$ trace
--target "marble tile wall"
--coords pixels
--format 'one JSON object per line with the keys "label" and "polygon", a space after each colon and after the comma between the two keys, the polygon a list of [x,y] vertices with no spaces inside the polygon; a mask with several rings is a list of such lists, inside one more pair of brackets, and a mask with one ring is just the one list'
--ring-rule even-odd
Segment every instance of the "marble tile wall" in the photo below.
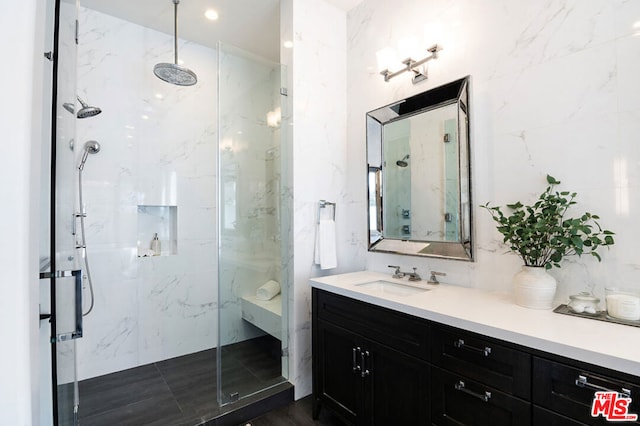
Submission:
{"label": "marble tile wall", "polygon": [[[348,13],[348,68],[347,77],[349,162],[354,170],[364,170],[365,162],[363,117],[368,110],[471,74],[471,125],[473,196],[477,257],[474,263],[367,253],[366,268],[386,272],[388,263],[417,268],[421,272],[436,270],[448,273],[442,282],[509,292],[511,278],[520,268],[519,257],[508,255],[488,214],[477,206],[488,201],[499,204],[520,200],[533,200],[545,187],[547,172],[563,182],[560,188],[578,192],[578,213],[589,211],[600,215],[602,226],[617,232],[616,245],[602,253],[603,260],[600,264],[593,257],[569,258],[562,267],[551,272],[559,282],[557,300],[560,304],[569,294],[591,290],[602,297],[605,285],[638,285],[640,227],[633,218],[640,207],[638,196],[640,155],[636,141],[640,111],[637,74],[640,69],[640,3],[626,0],[551,1],[541,2],[531,0],[478,2],[463,0],[445,2],[400,0],[396,2],[366,0]],[[377,72],[376,52],[388,46],[397,47],[399,40],[413,36],[421,40],[425,48],[435,43],[443,45],[439,60],[429,62],[429,80],[413,86],[408,75],[396,77],[386,84]],[[345,192],[353,195],[355,202],[365,204],[365,174],[356,172],[346,180]],[[354,210],[352,220],[357,224],[366,222],[366,208]],[[353,253],[367,248],[359,243]]]}
{"label": "marble tile wall", "polygon": [[[349,221],[353,195],[347,191],[347,183],[350,168],[359,166],[348,163],[349,148],[346,138],[346,45],[346,13],[321,0],[294,0],[289,3],[291,20],[287,21],[293,27],[284,30],[284,34],[291,37],[294,44],[292,52],[285,52],[282,59],[288,66],[290,73],[290,91],[292,95],[293,141],[293,191],[294,290],[292,296],[293,352],[291,380],[295,386],[296,399],[311,393],[311,338],[310,325],[311,294],[308,282],[310,277],[349,271],[364,267],[364,252],[358,249],[357,239],[364,239],[364,228],[349,228]],[[318,201],[322,199],[337,203],[336,217],[338,268],[322,271],[313,263]]]}
{"label": "marble tile wall", "polygon": [[[551,271],[559,281],[558,303],[578,291],[591,290],[602,297],[605,285],[637,285],[640,229],[634,217],[640,206],[637,194],[640,183],[640,154],[634,139],[640,129],[639,73],[640,69],[640,3],[630,0],[472,1],[365,0],[347,14],[345,59],[343,49],[341,13],[323,1],[293,1],[293,51],[295,220],[294,375],[297,398],[310,393],[310,349],[308,277],[323,274],[312,264],[315,206],[317,198],[337,200],[338,268],[325,273],[336,273],[366,268],[386,272],[388,264],[445,272],[444,283],[509,292],[511,279],[521,266],[518,257],[508,255],[488,214],[477,206],[488,201],[499,204],[535,198],[544,189],[547,172],[562,181],[562,188],[578,192],[579,208],[600,214],[602,225],[618,233],[615,247],[604,251],[601,264],[591,257],[567,259],[562,268]],[[475,222],[476,262],[470,263],[367,252],[366,211],[365,113],[373,109],[471,74],[473,213]],[[412,35],[423,41],[425,48],[437,42],[444,47],[439,59],[429,64],[429,80],[414,86],[406,74],[385,83],[377,71],[376,52]],[[339,115],[346,112],[346,125]]]}
{"label": "marble tile wall", "polygon": [[[78,54],[78,92],[89,104],[101,106],[103,112],[97,116],[77,121],[76,155],[80,155],[84,141],[94,139],[102,145],[102,151],[88,158],[83,175],[84,204],[86,209],[87,247],[95,294],[95,309],[85,319],[85,336],[78,341],[78,370],[81,379],[124,369],[213,347],[217,345],[217,243],[216,239],[217,75],[217,54],[215,50],[184,41],[179,41],[179,58],[198,74],[198,85],[190,87],[173,86],[154,77],[153,67],[156,62],[172,62],[173,37],[85,8],[81,8]],[[159,233],[164,255],[155,257],[138,257],[139,250],[149,248],[154,231]],[[139,206],[172,206],[172,217],[140,215],[152,208]],[[157,229],[151,229],[153,220],[158,220]],[[84,304],[89,306],[86,290]]]}
{"label": "marble tile wall", "polygon": [[[80,14],[80,44],[78,48],[78,93],[89,103],[100,106],[104,112],[96,117],[77,121],[75,152],[79,158],[85,140],[96,139],[102,146],[100,153],[89,157],[83,174],[88,252],[96,299],[94,311],[85,318],[85,335],[78,343],[79,377],[83,379],[217,346],[218,273],[216,223],[217,209],[217,51],[194,43],[179,41],[179,57],[198,74],[198,85],[191,87],[172,86],[156,78],[152,71],[154,63],[172,61],[173,38],[167,35],[81,7]],[[157,257],[138,257],[138,250],[148,248],[154,231],[159,231],[164,255]],[[239,320],[227,332],[233,340],[242,341],[249,336]],[[171,206],[171,219],[162,215],[140,215],[154,206]],[[236,265],[226,269],[236,276],[253,273],[251,268]],[[158,222],[158,230],[149,229],[154,220],[173,220],[177,225]],[[240,192],[239,203],[248,205],[251,193]],[[261,114],[254,122],[267,129],[265,114]],[[274,215],[266,215],[264,227],[272,224]],[[263,149],[260,161],[267,163]],[[279,244],[278,238],[271,238],[271,244]],[[257,250],[272,251],[264,247],[253,247]],[[85,291],[85,307],[90,302]],[[273,207],[265,204],[263,210]]]}

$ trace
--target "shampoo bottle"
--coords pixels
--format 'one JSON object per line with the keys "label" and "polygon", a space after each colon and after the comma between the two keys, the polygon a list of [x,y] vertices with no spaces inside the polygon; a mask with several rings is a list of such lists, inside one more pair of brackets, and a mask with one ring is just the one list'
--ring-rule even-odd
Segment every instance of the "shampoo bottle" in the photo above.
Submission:
{"label": "shampoo bottle", "polygon": [[159,256],[161,253],[161,243],[158,237],[157,233],[155,233],[153,238],[151,242],[151,249],[154,253],[155,256]]}

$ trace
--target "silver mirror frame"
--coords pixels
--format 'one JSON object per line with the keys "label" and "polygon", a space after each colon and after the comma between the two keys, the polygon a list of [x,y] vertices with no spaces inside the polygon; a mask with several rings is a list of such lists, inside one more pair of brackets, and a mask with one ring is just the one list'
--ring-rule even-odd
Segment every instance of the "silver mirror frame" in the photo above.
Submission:
{"label": "silver mirror frame", "polygon": [[[369,244],[368,248],[369,252],[380,252],[423,257],[431,257],[467,261],[474,261],[473,228],[471,170],[471,154],[469,92],[470,76],[465,77],[366,113],[367,157],[367,208]],[[383,201],[379,184],[384,177],[383,156],[383,129],[385,124],[411,117],[456,103],[458,116],[457,122],[459,138],[459,194],[466,193],[468,198],[463,204],[461,200],[459,214],[461,219],[460,240],[455,242],[406,240],[389,238],[384,238],[382,218]],[[376,206],[375,216],[371,210],[372,204]],[[370,186],[371,180],[375,181],[375,187]],[[376,224],[372,227],[373,216]],[[466,135],[466,141],[461,139]]]}

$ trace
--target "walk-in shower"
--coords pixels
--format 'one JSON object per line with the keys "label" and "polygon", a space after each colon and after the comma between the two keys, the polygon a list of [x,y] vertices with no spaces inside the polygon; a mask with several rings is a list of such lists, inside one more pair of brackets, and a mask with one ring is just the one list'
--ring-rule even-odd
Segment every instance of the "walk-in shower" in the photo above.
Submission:
{"label": "walk-in shower", "polygon": [[[289,361],[289,264],[291,244],[290,156],[288,102],[284,69],[278,62],[280,28],[273,27],[275,53],[267,57],[209,39],[194,40],[188,31],[203,14],[182,1],[185,39],[178,40],[177,27],[153,29],[152,21],[165,21],[171,11],[176,24],[178,0],[159,8],[157,0],[122,3],[122,7],[100,0],[81,0],[78,10],[74,2],[60,2],[61,13],[67,20],[60,25],[60,67],[58,74],[57,125],[54,149],[55,246],[51,251],[56,268],[74,272],[56,281],[54,291],[59,313],[53,326],[61,329],[64,311],[71,326],[83,320],[81,338],[54,342],[56,408],[62,424],[73,424],[74,405],[80,424],[197,424],[243,406],[242,402],[285,391],[290,396],[291,386],[287,381]],[[76,96],[79,87],[109,113],[92,120],[76,120],[99,112],[80,99],[73,104],[63,104]],[[270,3],[269,16],[280,15],[278,0],[237,0],[240,10],[259,9]],[[248,32],[273,20],[266,19],[246,24],[247,14],[229,17]],[[257,297],[259,288],[268,284],[281,290],[266,301]],[[182,74],[177,56],[178,41],[182,58],[199,71]],[[164,67],[157,63],[173,48],[175,63]],[[269,125],[267,117],[277,111],[283,120]],[[186,90],[181,83],[192,78],[198,90]],[[156,235],[161,248],[153,251],[150,246]],[[136,14],[147,9],[150,15],[139,21]],[[78,40],[75,44],[76,12],[78,21]],[[267,39],[266,29],[255,40]],[[78,141],[70,151],[70,140]]]}

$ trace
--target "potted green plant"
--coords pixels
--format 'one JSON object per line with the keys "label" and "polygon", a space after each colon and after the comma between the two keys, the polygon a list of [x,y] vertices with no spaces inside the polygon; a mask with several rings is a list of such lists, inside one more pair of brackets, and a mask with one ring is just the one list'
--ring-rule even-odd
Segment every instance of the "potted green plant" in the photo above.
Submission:
{"label": "potted green plant", "polygon": [[577,217],[567,217],[567,210],[576,203],[576,193],[565,191],[559,192],[554,188],[562,182],[547,174],[547,188],[532,205],[524,205],[519,201],[512,204],[507,204],[505,208],[487,204],[480,206],[488,210],[497,225],[497,229],[503,236],[503,242],[508,245],[511,251],[519,256],[524,262],[523,268],[514,278],[516,303],[522,306],[539,309],[551,309],[556,288],[556,280],[545,271],[554,267],[559,267],[563,258],[574,255],[590,254],[600,261],[601,258],[597,251],[600,247],[614,245],[613,232],[603,229],[598,222],[599,216],[586,212]]}

